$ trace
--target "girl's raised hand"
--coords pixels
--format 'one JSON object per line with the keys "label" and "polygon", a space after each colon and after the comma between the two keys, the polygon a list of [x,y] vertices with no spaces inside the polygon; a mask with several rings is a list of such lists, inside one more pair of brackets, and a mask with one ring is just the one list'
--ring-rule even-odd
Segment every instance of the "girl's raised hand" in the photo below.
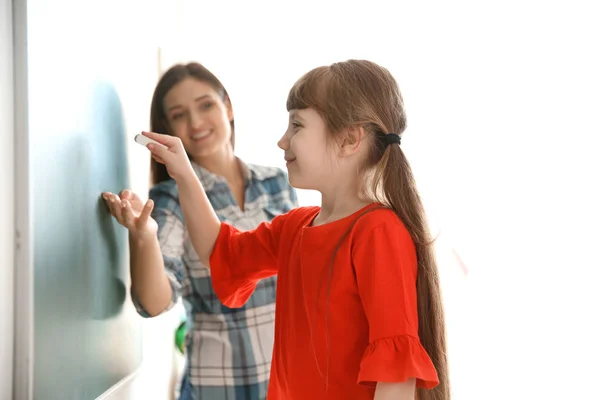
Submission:
{"label": "girl's raised hand", "polygon": [[180,139],[174,136],[149,132],[142,132],[143,135],[165,146],[165,147],[151,143],[146,146],[151,153],[153,159],[160,163],[165,165],[170,176],[176,181],[180,181],[190,177],[196,177],[184,147]]}

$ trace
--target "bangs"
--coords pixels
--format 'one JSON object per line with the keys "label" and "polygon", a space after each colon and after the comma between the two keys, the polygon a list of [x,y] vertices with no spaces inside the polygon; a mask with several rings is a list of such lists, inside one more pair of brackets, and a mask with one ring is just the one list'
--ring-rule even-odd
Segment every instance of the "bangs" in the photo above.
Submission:
{"label": "bangs", "polygon": [[301,109],[312,108],[321,113],[325,112],[325,107],[329,85],[331,81],[330,76],[329,67],[323,66],[314,69],[307,73],[298,80],[291,89],[288,95],[286,106],[288,111],[296,109]]}

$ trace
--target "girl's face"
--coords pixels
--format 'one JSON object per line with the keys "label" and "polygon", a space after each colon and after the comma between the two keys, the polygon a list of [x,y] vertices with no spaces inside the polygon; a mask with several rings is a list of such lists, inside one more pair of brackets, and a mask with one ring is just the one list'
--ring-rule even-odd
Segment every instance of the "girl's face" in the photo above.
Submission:
{"label": "girl's face", "polygon": [[183,80],[169,90],[163,100],[163,107],[171,133],[180,138],[186,150],[194,160],[213,155],[229,147],[232,133],[231,122],[233,118],[232,108],[228,99],[223,99],[219,93],[210,85],[202,81],[190,77]]}
{"label": "girl's face", "polygon": [[290,184],[297,188],[319,190],[326,187],[335,175],[336,156],[334,150],[334,146],[328,145],[326,123],[315,110],[309,108],[300,110],[290,110],[289,115],[289,122],[287,130],[278,143],[279,147],[285,151],[284,155],[288,172]]}

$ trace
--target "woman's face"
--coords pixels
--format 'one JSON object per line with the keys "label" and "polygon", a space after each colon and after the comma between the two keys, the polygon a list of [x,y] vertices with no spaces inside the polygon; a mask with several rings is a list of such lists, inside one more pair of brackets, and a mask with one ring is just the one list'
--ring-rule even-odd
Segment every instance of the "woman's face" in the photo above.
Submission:
{"label": "woman's face", "polygon": [[230,101],[224,98],[209,84],[194,78],[190,77],[181,81],[169,90],[163,100],[163,107],[171,133],[180,138],[188,154],[195,160],[213,155],[224,150],[229,146],[232,133],[231,121],[233,121],[233,114]]}

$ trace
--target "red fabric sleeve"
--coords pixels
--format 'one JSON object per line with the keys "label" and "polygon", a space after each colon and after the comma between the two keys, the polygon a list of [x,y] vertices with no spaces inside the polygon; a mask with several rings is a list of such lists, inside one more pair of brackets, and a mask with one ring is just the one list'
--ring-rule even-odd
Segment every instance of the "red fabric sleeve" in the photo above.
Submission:
{"label": "red fabric sleeve", "polygon": [[231,308],[235,308],[243,306],[252,294],[258,281],[277,274],[277,264],[280,234],[286,214],[275,217],[271,222],[263,222],[254,230],[242,232],[227,223],[222,223],[218,237],[210,257],[210,268],[213,286],[216,294],[224,305]]}
{"label": "red fabric sleeve", "polygon": [[361,362],[358,383],[369,386],[375,386],[377,382],[403,382],[411,378],[416,378],[418,388],[433,388],[439,383],[436,371],[431,360],[419,341],[416,286],[417,262],[414,244],[404,225],[397,219],[390,219],[372,228],[362,232],[357,236],[352,255],[357,281],[359,293],[369,325],[369,345],[365,350]]}

